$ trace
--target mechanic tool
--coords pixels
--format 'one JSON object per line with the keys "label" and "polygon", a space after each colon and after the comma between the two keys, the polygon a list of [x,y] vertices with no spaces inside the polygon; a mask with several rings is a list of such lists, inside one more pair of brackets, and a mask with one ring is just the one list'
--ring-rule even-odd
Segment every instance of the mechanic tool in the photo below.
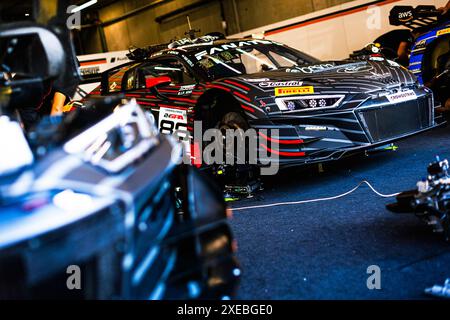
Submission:
{"label": "mechanic tool", "polygon": [[262,185],[258,178],[257,180],[253,180],[244,185],[235,184],[231,185],[225,185],[224,192],[226,196],[225,197],[226,199],[231,198],[233,198],[237,200],[241,198],[249,198],[253,197],[254,193],[258,191],[262,190]]}
{"label": "mechanic tool", "polygon": [[206,172],[214,177],[222,187],[224,191],[224,197],[226,201],[236,201],[245,198],[252,198],[256,192],[262,190],[262,184],[259,177],[258,169],[254,166],[249,165],[235,166],[219,165],[210,167]]}
{"label": "mechanic tool", "polygon": [[411,190],[400,193],[397,197],[397,202],[392,204],[387,204],[387,209],[395,213],[412,213],[432,227],[434,232],[444,234],[445,240],[450,241],[450,221],[449,217],[450,207],[450,187],[449,164],[447,159],[440,160],[439,156],[436,156],[436,161],[428,165],[428,176],[417,183],[415,190]]}
{"label": "mechanic tool", "polygon": [[381,146],[368,150],[366,150],[365,155],[367,156],[373,154],[389,151],[397,151],[399,147],[393,143],[392,143],[385,145]]}
{"label": "mechanic tool", "polygon": [[425,293],[429,295],[431,295],[437,297],[450,299],[450,278],[449,278],[445,280],[444,286],[438,285],[434,285],[433,287],[427,288],[425,289]]}

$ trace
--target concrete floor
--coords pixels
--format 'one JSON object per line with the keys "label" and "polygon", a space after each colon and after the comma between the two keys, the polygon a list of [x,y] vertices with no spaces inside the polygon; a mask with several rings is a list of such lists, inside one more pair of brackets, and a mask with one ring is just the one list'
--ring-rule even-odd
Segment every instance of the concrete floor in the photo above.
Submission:
{"label": "concrete floor", "polygon": [[[417,299],[428,298],[423,293],[423,289],[436,283],[443,284],[446,277],[450,277],[450,245],[415,217],[408,215],[396,215],[386,210],[384,206],[394,200],[379,197],[363,186],[354,193],[341,199],[324,202],[239,211],[235,212],[231,224],[239,245],[238,255],[243,269],[241,286],[237,297],[241,299]],[[290,169],[265,180],[265,190],[259,194],[263,199],[248,199],[233,203],[233,207],[318,198],[336,195],[351,189],[362,180],[367,179],[382,193],[388,194],[414,188],[417,181],[426,174],[426,168],[436,154],[450,159],[450,127],[444,127],[397,142],[399,149],[394,152],[381,153],[367,157],[356,157],[325,165],[325,173],[318,173],[317,169]],[[381,290],[369,290],[366,285],[368,265],[378,265],[381,269]]]}

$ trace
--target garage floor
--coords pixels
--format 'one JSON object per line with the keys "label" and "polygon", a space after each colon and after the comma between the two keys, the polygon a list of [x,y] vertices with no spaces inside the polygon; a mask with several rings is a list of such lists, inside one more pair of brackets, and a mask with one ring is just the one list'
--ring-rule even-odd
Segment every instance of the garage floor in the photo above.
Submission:
{"label": "garage floor", "polygon": [[[243,269],[242,280],[238,298],[243,299],[404,299],[427,298],[423,293],[424,288],[437,283],[442,284],[446,277],[450,277],[450,245],[413,216],[391,214],[384,206],[393,200],[379,197],[370,191],[368,187],[363,186],[354,193],[341,199],[324,202],[239,211],[235,212],[232,225],[239,247],[238,255]],[[436,154],[450,159],[450,125],[398,142],[399,149],[394,152],[387,152],[366,157],[351,158],[325,167],[325,173],[318,173],[316,169],[290,169],[265,181],[265,190],[260,194],[264,200],[248,199],[233,203],[233,207],[263,204],[284,201],[292,201],[337,195],[351,189],[362,180],[367,179],[381,192],[387,194],[413,188],[418,180],[426,174],[426,167]],[[374,264],[381,267],[381,290],[370,290],[366,288],[367,267]]]}

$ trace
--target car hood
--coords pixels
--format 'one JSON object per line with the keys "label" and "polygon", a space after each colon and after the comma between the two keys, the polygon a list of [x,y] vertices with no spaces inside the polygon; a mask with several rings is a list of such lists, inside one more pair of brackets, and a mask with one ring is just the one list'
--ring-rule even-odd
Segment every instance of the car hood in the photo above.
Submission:
{"label": "car hood", "polygon": [[388,61],[330,61],[317,64],[306,65],[246,75],[238,78],[241,81],[246,83],[251,89],[255,96],[268,95],[276,95],[276,88],[297,87],[309,87],[310,91],[305,93],[325,93],[329,92],[349,94],[365,93],[378,91],[397,86],[411,86],[417,81],[414,75],[404,68],[397,65],[396,63]]}

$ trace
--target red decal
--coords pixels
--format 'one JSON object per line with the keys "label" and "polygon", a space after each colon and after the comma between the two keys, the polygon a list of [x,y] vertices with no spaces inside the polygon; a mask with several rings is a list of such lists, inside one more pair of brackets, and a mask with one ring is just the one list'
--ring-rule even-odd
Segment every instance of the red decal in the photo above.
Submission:
{"label": "red decal", "polygon": [[293,156],[291,157],[300,156],[305,156],[305,152],[284,152],[276,150],[274,150],[261,143],[260,146],[264,148],[266,150],[272,153],[284,156]]}
{"label": "red decal", "polygon": [[159,77],[147,77],[145,78],[146,88],[151,88],[160,85],[166,84],[170,84],[172,80],[171,79],[170,77],[166,76],[163,76]]}
{"label": "red decal", "polygon": [[218,85],[212,84],[206,86],[209,88],[215,88],[224,90],[228,92],[231,92],[231,89]]}
{"label": "red decal", "polygon": [[246,110],[253,113],[255,112],[255,110],[249,107],[242,104],[241,103],[241,107]]}
{"label": "red decal", "polygon": [[238,92],[235,91],[232,93],[239,97],[247,101],[251,101],[251,99],[244,95]]}
{"label": "red decal", "polygon": [[185,98],[171,97],[171,100],[186,102],[191,103],[195,103],[198,101],[191,99]]}
{"label": "red decal", "polygon": [[304,141],[300,139],[290,140],[283,140],[272,138],[260,132],[257,133],[264,138],[264,139],[272,142],[276,142],[280,144],[302,144]]}
{"label": "red decal", "polygon": [[250,88],[243,85],[239,83],[229,80],[224,80],[224,82],[225,82],[232,85],[239,87],[247,91],[251,90],[250,89]]}

